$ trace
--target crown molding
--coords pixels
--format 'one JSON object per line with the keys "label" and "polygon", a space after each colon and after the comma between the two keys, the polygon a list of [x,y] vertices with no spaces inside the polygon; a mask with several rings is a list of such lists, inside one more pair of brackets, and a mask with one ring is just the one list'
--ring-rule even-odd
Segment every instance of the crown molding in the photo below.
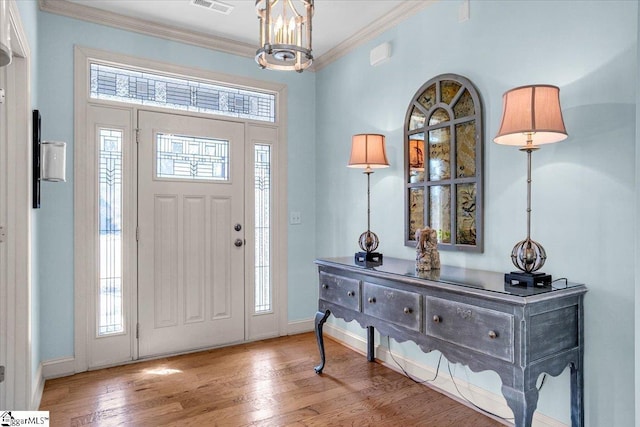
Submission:
{"label": "crown molding", "polygon": [[374,21],[366,27],[359,31],[330,50],[314,61],[312,68],[317,71],[325,67],[367,42],[373,39],[384,32],[396,26],[403,21],[440,0],[423,0],[419,1],[411,0],[405,0],[404,2],[382,17]]}
{"label": "crown molding", "polygon": [[[40,10],[51,13],[143,34],[180,42],[244,57],[255,58],[256,46],[226,38],[157,23],[143,19],[135,18],[63,0],[38,0]],[[440,0],[405,0],[389,13],[373,22],[321,56],[315,59],[308,71],[317,71],[344,56],[358,47],[397,25],[404,20]]]}
{"label": "crown molding", "polygon": [[127,16],[63,0],[38,0],[40,10],[51,13],[126,30],[138,33],[186,43],[201,47],[250,58],[255,58],[256,46],[225,38],[183,29],[170,25],[160,24],[146,20]]}

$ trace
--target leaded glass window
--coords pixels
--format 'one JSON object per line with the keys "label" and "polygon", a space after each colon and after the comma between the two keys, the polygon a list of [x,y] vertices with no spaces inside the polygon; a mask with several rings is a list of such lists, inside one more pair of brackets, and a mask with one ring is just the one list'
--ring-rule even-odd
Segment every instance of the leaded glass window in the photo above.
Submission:
{"label": "leaded glass window", "polygon": [[97,63],[90,63],[90,98],[124,102],[145,105],[249,119],[275,123],[275,95],[273,94],[219,85],[183,78],[166,76],[150,72],[129,69]]}
{"label": "leaded glass window", "polygon": [[100,281],[98,297],[98,335],[102,336],[124,332],[122,268],[122,165],[123,131],[116,129],[99,129],[98,135],[100,147],[99,164],[99,235]]}
{"label": "leaded glass window", "polygon": [[257,144],[255,148],[255,250],[255,302],[254,309],[257,314],[272,311],[271,260],[270,254],[271,204],[271,145]]}
{"label": "leaded glass window", "polygon": [[483,192],[482,108],[478,92],[467,78],[453,74],[444,74],[431,79],[417,91],[408,107],[405,122],[405,195],[406,200],[405,215],[405,245],[415,246],[415,230],[429,226],[437,231],[439,250],[460,250],[481,252],[483,248],[483,215],[482,208]]}
{"label": "leaded glass window", "polygon": [[229,181],[229,141],[171,134],[156,133],[156,176],[160,178],[194,180]]}

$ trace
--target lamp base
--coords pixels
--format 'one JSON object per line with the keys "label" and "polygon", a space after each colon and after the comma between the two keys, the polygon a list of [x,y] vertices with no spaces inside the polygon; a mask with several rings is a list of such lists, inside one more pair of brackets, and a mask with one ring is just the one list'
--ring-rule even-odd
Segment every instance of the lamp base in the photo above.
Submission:
{"label": "lamp base", "polygon": [[354,259],[356,264],[361,266],[368,267],[372,267],[379,266],[383,264],[383,254],[375,252],[356,252]]}
{"label": "lamp base", "polygon": [[527,273],[528,272],[516,271],[518,272],[505,273],[505,284],[510,286],[533,287],[550,287],[552,280],[552,276],[541,272]]}

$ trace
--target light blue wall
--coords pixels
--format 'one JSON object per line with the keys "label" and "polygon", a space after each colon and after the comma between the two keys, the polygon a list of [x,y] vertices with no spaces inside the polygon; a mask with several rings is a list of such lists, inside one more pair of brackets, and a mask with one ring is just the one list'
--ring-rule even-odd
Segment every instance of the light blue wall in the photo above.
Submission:
{"label": "light blue wall", "polygon": [[[635,232],[634,196],[640,198],[634,175],[637,104],[638,7],[636,2],[491,2],[472,2],[470,22],[457,23],[457,1],[439,2],[318,73],[289,74],[256,70],[254,61],[34,11],[35,1],[19,0],[20,13],[28,32],[32,50],[37,46],[37,75],[34,69],[34,105],[42,110],[44,137],[69,141],[73,153],[73,44],[261,79],[289,84],[288,177],[289,210],[302,211],[303,225],[289,227],[289,321],[309,318],[316,308],[315,272],[312,264],[314,247],[318,256],[348,255],[356,251],[356,238],[365,228],[364,176],[346,168],[351,134],[372,131],[386,133],[391,167],[372,175],[372,229],[380,235],[384,255],[413,258],[413,250],[403,247],[403,215],[402,128],[406,107],[417,89],[429,78],[448,71],[469,77],[479,89],[485,109],[485,186],[486,245],[484,254],[473,255],[442,253],[444,263],[503,271],[511,270],[507,254],[524,233],[524,156],[516,150],[491,143],[498,127],[502,92],[517,85],[544,82],[559,85],[569,140],[543,148],[534,155],[533,237],[542,242],[550,255],[544,271],[586,283],[586,391],[587,425],[634,425],[633,378],[640,390],[640,373],[634,373],[634,277],[630,257],[634,248],[629,236]],[[43,209],[35,215],[34,314],[34,345],[42,360],[73,356],[73,175],[65,185],[43,185]],[[540,411],[568,423],[568,378],[567,374],[548,380],[540,396]],[[386,40],[394,45],[390,62],[373,69],[368,64],[368,50]],[[472,374],[472,380],[499,394],[499,389],[493,376]],[[424,356],[410,345],[394,345],[394,350],[431,363],[433,356]]]}
{"label": "light blue wall", "polygon": [[[317,173],[317,255],[322,256],[350,256],[357,248],[357,238],[366,226],[365,177],[346,166],[352,133],[377,132],[386,133],[390,167],[372,174],[372,230],[378,234],[384,255],[413,259],[414,249],[403,247],[403,121],[410,100],[423,83],[440,73],[456,73],[468,77],[476,86],[483,100],[485,121],[485,250],[483,254],[441,253],[442,263],[498,271],[511,271],[510,250],[526,233],[526,156],[516,149],[491,142],[498,129],[504,91],[522,84],[544,83],[558,85],[569,139],[547,146],[533,155],[532,237],[544,244],[549,257],[543,271],[589,286],[585,301],[586,314],[585,397],[587,426],[630,426],[634,424],[634,240],[637,219],[634,214],[635,176],[638,3],[630,1],[471,1],[471,20],[458,23],[459,1],[440,1],[317,73],[316,169]],[[539,411],[570,424],[568,372],[557,378],[549,378],[540,394]],[[369,50],[387,40],[392,44],[392,58],[379,67],[369,67]],[[469,374],[472,381],[500,395],[499,383],[492,375]],[[421,362],[433,363],[434,355],[424,356],[410,344],[393,347]],[[361,331],[357,325],[349,325],[350,330]]]}
{"label": "light blue wall", "polygon": [[[67,153],[73,153],[74,140],[73,81],[73,60],[74,44],[150,59],[263,80],[288,84],[288,201],[290,208],[302,212],[303,224],[289,229],[289,321],[311,318],[316,306],[315,283],[308,278],[313,274],[313,259],[315,211],[315,170],[314,155],[315,77],[313,73],[283,73],[260,70],[252,59],[239,57],[179,43],[163,40],[41,12],[39,16],[39,66],[38,74],[40,91],[38,100],[43,119],[43,137],[54,140],[68,141]],[[73,157],[68,155],[67,184],[44,184],[42,190],[42,209],[40,215],[40,229],[37,245],[40,259],[39,274],[41,284],[40,299],[40,335],[42,360],[74,356],[73,233]]]}
{"label": "light blue wall", "polygon": [[[39,210],[31,210],[31,217],[32,231],[31,240],[31,316],[31,360],[32,378],[36,378],[37,371],[40,363],[40,298],[39,261],[37,248],[39,224]],[[37,23],[38,15],[38,5],[36,1],[16,1],[18,8],[23,28],[26,34],[31,56],[30,60],[31,74],[31,103],[33,109],[37,109],[38,91],[37,79],[38,59],[38,27]]]}

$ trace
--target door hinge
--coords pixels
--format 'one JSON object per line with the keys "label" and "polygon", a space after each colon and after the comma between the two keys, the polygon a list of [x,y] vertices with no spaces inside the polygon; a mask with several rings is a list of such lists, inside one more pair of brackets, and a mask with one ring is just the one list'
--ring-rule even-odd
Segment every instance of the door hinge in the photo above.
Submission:
{"label": "door hinge", "polygon": [[136,134],[135,138],[136,140],[136,144],[139,144],[139,138],[140,130],[141,130],[140,128],[136,128],[135,130]]}
{"label": "door hinge", "polygon": [[139,339],[140,325],[138,322],[136,325],[136,339]]}
{"label": "door hinge", "polygon": [[136,227],[136,241],[139,241],[139,227]]}
{"label": "door hinge", "polygon": [[4,88],[0,88],[0,105],[5,103],[5,90]]}
{"label": "door hinge", "polygon": [[0,383],[5,381],[5,366],[0,366]]}

